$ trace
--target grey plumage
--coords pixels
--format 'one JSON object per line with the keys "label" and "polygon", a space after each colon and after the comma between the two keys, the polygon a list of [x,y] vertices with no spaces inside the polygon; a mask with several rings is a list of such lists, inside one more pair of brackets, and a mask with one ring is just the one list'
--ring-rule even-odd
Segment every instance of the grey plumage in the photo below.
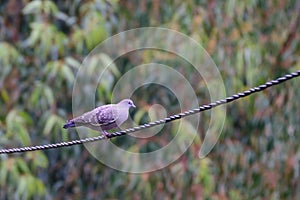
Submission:
{"label": "grey plumage", "polygon": [[63,127],[63,128],[67,129],[68,128],[80,126],[85,126],[91,128],[91,129],[101,131],[106,135],[106,130],[109,130],[117,127],[127,120],[128,116],[128,112],[130,107],[136,107],[131,99],[125,99],[116,104],[114,104],[104,105],[96,108],[91,111],[87,112],[82,115],[68,121],[67,122]]}

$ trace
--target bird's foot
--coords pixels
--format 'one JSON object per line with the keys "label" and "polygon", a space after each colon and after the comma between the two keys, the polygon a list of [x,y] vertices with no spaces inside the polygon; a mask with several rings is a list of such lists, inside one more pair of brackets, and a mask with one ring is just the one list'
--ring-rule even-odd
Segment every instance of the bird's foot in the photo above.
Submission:
{"label": "bird's foot", "polygon": [[111,139],[110,138],[109,136],[108,138],[109,134],[108,132],[104,130],[103,132],[102,130],[102,133],[107,140]]}

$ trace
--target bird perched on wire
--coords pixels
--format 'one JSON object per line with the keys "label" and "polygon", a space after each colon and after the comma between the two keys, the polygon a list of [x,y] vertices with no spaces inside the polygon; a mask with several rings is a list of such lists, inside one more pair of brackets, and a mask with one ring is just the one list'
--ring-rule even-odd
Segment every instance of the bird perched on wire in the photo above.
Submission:
{"label": "bird perched on wire", "polygon": [[62,127],[66,129],[81,126],[85,126],[94,130],[101,131],[107,139],[108,137],[107,129],[108,130],[115,128],[119,126],[127,120],[128,116],[129,108],[132,107],[136,108],[132,100],[128,99],[124,99],[117,104],[113,104],[105,105],[98,107],[75,118],[67,121],[67,123]]}

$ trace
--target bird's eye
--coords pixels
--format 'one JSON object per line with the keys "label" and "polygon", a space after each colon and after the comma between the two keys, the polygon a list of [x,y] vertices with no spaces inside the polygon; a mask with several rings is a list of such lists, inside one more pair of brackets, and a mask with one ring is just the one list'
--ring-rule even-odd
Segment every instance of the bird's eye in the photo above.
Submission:
{"label": "bird's eye", "polygon": [[129,105],[131,105],[131,102],[128,102]]}

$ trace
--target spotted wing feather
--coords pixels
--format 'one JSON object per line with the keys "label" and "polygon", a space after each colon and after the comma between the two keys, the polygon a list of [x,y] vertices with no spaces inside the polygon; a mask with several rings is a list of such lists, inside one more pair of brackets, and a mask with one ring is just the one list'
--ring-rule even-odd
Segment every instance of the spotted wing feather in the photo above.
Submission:
{"label": "spotted wing feather", "polygon": [[115,122],[117,118],[117,115],[115,111],[114,113],[114,107],[111,105],[105,105],[107,106],[102,106],[97,108],[78,117],[72,120],[76,123],[74,124],[83,125],[89,124],[93,126],[104,126]]}

